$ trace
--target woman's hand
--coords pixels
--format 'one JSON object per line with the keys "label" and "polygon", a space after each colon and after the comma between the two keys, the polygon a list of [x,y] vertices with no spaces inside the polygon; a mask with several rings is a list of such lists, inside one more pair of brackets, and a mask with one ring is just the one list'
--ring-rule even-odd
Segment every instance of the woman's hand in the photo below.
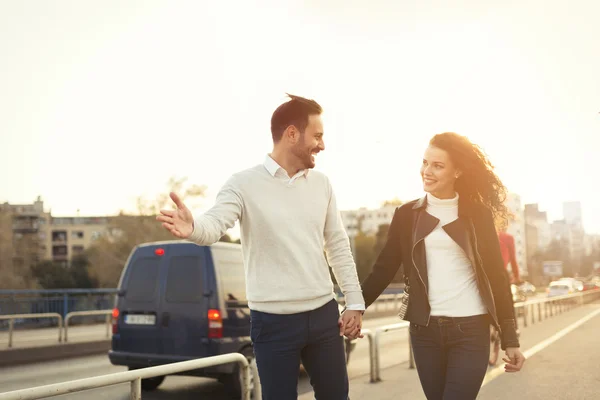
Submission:
{"label": "woman's hand", "polygon": [[521,370],[525,361],[525,356],[521,352],[519,348],[513,347],[507,347],[505,353],[507,357],[503,357],[503,361],[506,362],[505,367],[505,372],[517,372]]}

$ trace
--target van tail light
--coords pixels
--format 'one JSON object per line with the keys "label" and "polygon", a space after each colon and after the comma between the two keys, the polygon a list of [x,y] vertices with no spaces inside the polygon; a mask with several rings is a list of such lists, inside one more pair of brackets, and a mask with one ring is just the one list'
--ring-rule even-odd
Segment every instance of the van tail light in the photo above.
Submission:
{"label": "van tail light", "polygon": [[115,307],[112,311],[112,333],[113,335],[118,334],[118,326],[119,310],[116,308]]}
{"label": "van tail light", "polygon": [[223,338],[223,324],[221,314],[219,310],[211,309],[208,312],[208,338]]}

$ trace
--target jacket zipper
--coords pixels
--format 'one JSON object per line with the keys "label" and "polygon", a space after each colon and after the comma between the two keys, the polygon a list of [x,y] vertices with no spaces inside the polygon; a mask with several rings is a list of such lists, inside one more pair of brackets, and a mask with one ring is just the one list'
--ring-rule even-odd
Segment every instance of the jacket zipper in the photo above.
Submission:
{"label": "jacket zipper", "polygon": [[[420,280],[423,285],[425,292],[427,296],[427,301],[428,299],[428,292],[427,287],[424,282],[414,260],[414,250],[417,245],[424,239],[421,239],[415,243],[412,248],[411,253],[411,260],[415,269]],[[430,313],[428,313],[428,316],[426,326],[428,326],[430,322]]]}

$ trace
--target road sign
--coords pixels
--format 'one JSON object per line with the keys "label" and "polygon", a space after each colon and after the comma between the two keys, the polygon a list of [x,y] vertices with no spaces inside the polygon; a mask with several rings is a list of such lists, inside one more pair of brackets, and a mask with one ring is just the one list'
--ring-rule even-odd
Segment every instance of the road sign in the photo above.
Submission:
{"label": "road sign", "polygon": [[563,274],[563,262],[561,261],[544,261],[543,264],[543,272],[545,276],[558,277],[562,276]]}

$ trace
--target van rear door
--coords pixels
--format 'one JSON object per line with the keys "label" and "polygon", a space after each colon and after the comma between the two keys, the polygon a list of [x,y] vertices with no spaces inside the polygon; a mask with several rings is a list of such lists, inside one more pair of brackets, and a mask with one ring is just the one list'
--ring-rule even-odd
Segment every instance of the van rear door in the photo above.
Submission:
{"label": "van rear door", "polygon": [[183,356],[192,358],[207,356],[208,317],[210,296],[210,274],[206,274],[206,254],[208,248],[189,243],[170,245],[168,259],[161,269],[161,276],[166,277],[162,291],[162,300],[160,313],[162,344],[162,354],[167,355]]}
{"label": "van rear door", "polygon": [[121,287],[124,293],[118,302],[118,306],[121,315],[118,329],[120,338],[119,345],[120,350],[135,353],[160,354],[160,327],[158,323],[159,297],[159,276],[163,259],[162,254],[155,252],[155,246],[143,246],[137,248],[130,258]]}

